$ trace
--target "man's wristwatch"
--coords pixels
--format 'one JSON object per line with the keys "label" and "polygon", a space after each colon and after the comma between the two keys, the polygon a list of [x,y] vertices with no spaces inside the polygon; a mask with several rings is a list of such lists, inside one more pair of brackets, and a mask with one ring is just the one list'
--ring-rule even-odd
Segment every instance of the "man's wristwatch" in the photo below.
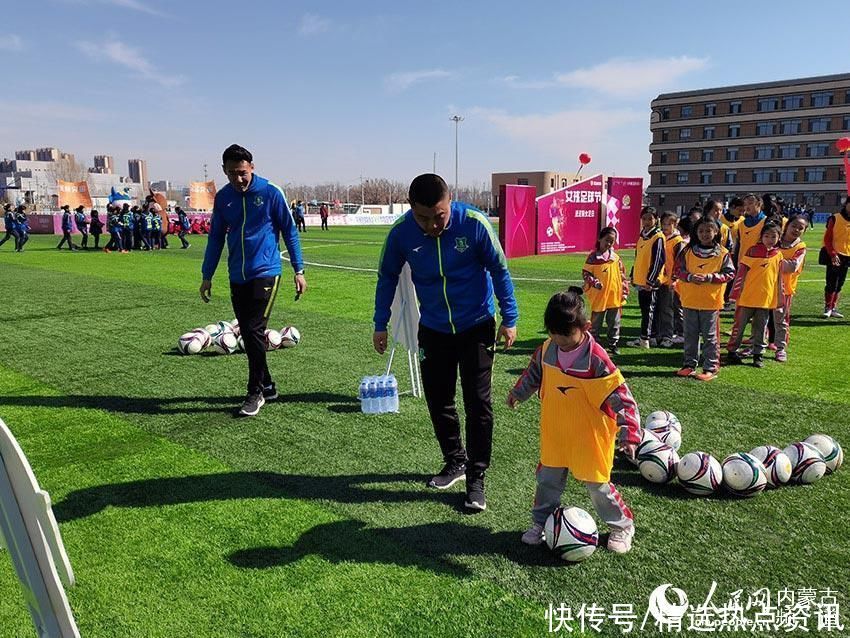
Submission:
{"label": "man's wristwatch", "polygon": [[295,272],[296,277],[297,276],[300,275],[304,275],[304,269],[302,269]]}

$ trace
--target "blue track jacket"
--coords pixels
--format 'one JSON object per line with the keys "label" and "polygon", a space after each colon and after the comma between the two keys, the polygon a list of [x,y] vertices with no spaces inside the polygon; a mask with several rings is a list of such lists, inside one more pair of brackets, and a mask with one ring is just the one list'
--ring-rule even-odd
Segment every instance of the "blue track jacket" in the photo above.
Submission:
{"label": "blue track jacket", "polygon": [[281,188],[254,173],[248,190],[244,193],[239,192],[228,183],[216,193],[208,242],[202,267],[202,278],[210,281],[215,273],[226,238],[228,249],[228,265],[230,281],[239,284],[262,277],[273,277],[281,274],[281,259],[278,243],[281,233],[288,251],[292,266],[296,272],[303,269],[300,242],[294,221]]}
{"label": "blue track jacket", "polygon": [[512,282],[505,257],[496,235],[486,216],[480,211],[464,203],[452,202],[450,221],[438,238],[429,237],[417,224],[410,209],[389,231],[380,259],[376,292],[374,322],[376,331],[386,331],[391,313],[391,306],[404,262],[410,265],[414,285],[420,305],[421,324],[436,331],[449,334],[462,332],[495,316],[494,293],[498,299],[503,326],[514,327],[518,319],[518,311]]}

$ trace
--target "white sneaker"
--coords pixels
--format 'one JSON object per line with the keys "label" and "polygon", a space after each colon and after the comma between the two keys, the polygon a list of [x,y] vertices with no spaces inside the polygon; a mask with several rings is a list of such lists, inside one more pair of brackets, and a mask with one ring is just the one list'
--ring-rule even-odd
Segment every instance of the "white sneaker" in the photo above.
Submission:
{"label": "white sneaker", "polygon": [[638,348],[647,349],[650,347],[649,340],[639,338],[628,341],[626,345],[630,347],[634,347]]}
{"label": "white sneaker", "polygon": [[672,339],[672,343],[675,345],[683,345],[684,343],[684,337],[680,335],[674,335]]}
{"label": "white sneaker", "polygon": [[524,544],[531,545],[539,545],[544,542],[545,538],[543,526],[537,523],[533,523],[531,527],[522,535],[521,539]]}
{"label": "white sneaker", "polygon": [[832,315],[832,310],[828,308],[825,308],[822,315],[824,319],[825,318],[830,318]]}
{"label": "white sneaker", "polygon": [[837,310],[836,309],[832,309],[829,315],[833,318],[843,319],[844,315]]}
{"label": "white sneaker", "polygon": [[623,554],[630,551],[632,544],[632,539],[635,533],[634,526],[626,528],[611,528],[607,545],[607,549],[613,552]]}

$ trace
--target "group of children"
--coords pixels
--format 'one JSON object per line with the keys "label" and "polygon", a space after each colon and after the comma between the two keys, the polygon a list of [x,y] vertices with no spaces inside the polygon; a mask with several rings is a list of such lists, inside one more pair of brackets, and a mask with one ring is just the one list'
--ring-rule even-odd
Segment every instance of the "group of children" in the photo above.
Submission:
{"label": "group of children", "polygon": [[[684,362],[677,375],[707,381],[716,377],[720,367],[720,311],[735,304],[734,325],[727,346],[729,363],[739,364],[751,353],[754,367],[764,366],[764,351],[770,346],[779,362],[786,362],[791,304],[806,257],[806,245],[801,238],[808,225],[808,217],[798,213],[786,219],[773,211],[764,212],[762,198],[750,195],[732,201],[726,215],[721,204],[710,200],[702,209],[692,209],[684,218],[670,212],[659,215],[652,206],[641,210],[641,231],[636,245],[634,265],[628,280],[620,257],[613,250],[617,232],[610,227],[601,230],[595,251],[588,256],[583,271],[585,293],[591,305],[591,330],[598,339],[603,322],[607,323],[608,351],[618,355],[620,314],[629,292],[629,283],[637,288],[641,315],[640,336],[627,344],[638,348],[684,346]],[[741,351],[744,327],[753,322],[752,352]],[[702,372],[697,372],[702,348]]]}
{"label": "group of children", "polygon": [[0,241],[0,247],[12,238],[15,252],[23,252],[24,246],[29,239],[30,227],[25,213],[26,209],[26,205],[21,205],[13,209],[10,203],[4,203],[3,207],[4,213],[5,236]]}

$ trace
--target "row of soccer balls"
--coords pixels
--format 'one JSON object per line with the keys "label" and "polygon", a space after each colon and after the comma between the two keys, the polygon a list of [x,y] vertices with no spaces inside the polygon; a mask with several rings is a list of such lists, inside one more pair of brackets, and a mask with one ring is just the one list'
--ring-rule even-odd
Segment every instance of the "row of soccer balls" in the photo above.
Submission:
{"label": "row of soccer balls", "polygon": [[[245,351],[244,342],[239,329],[238,321],[234,319],[232,322],[222,321],[189,331],[179,337],[177,347],[179,352],[184,355],[197,354],[208,348],[212,351],[219,354],[230,354]],[[272,329],[266,329],[264,333],[265,346],[267,351],[294,347],[300,342],[301,336],[298,330],[292,326],[288,326],[279,331]]]}
{"label": "row of soccer balls", "polygon": [[783,450],[769,445],[760,446],[747,453],[735,453],[725,458],[722,463],[707,453],[699,451],[689,453],[679,458],[677,450],[681,443],[681,425],[675,416],[665,411],[652,412],[646,419],[643,438],[636,451],[635,460],[642,476],[651,482],[660,484],[667,483],[675,477],[688,492],[703,496],[713,494],[722,483],[731,494],[738,496],[754,496],[768,487],[778,487],[786,483],[810,484],[837,470],[843,462],[843,451],[839,443],[826,434],[813,434],[803,441],[792,443]]}

